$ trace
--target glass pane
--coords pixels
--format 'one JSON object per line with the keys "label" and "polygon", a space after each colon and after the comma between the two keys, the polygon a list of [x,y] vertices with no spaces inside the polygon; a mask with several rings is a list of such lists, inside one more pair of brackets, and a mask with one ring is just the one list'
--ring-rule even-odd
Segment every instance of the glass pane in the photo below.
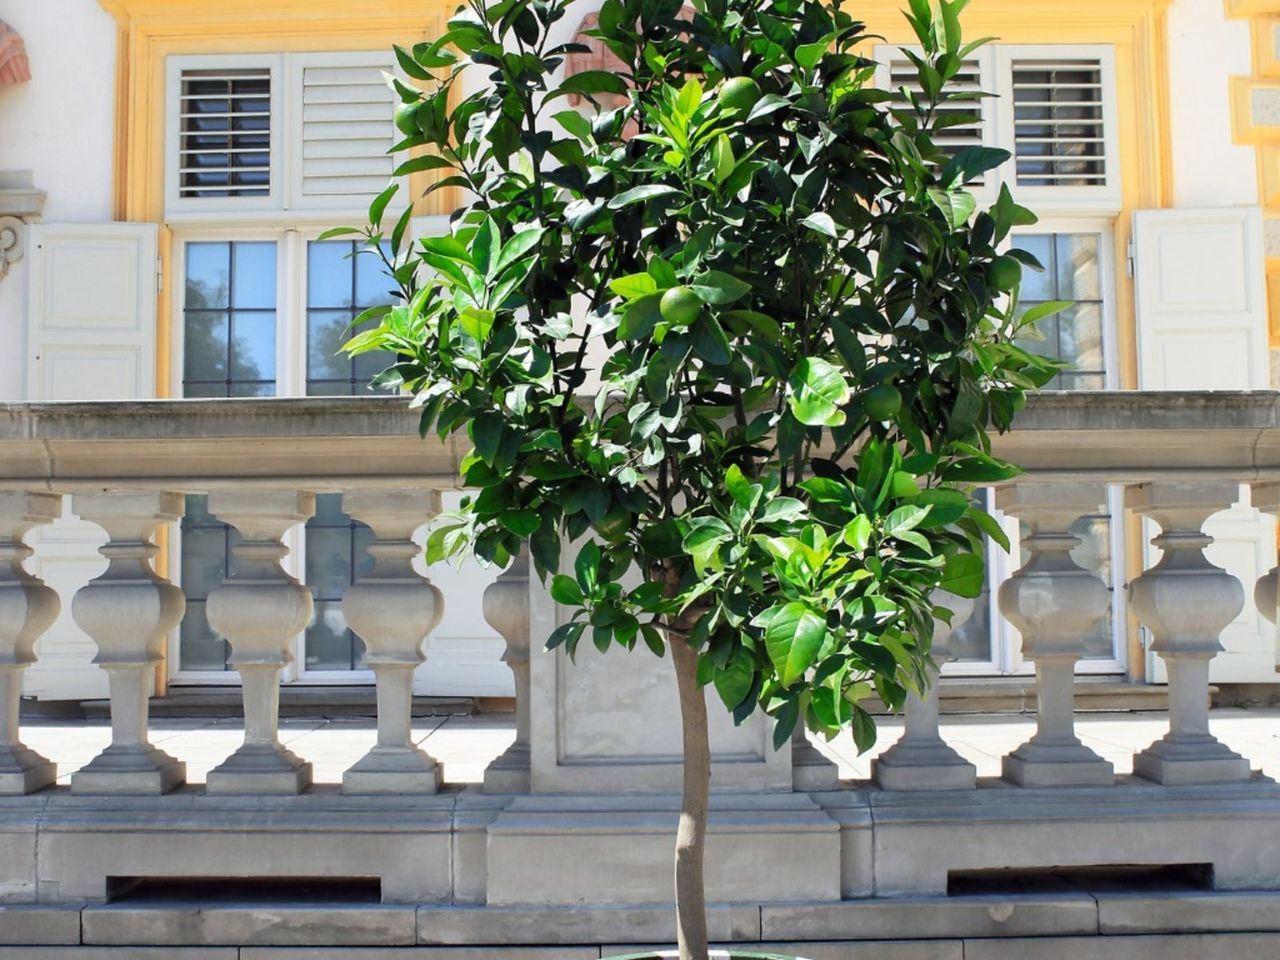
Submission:
{"label": "glass pane", "polygon": [[212,383],[185,383],[183,389],[184,398],[193,398],[197,399],[208,398],[224,398],[228,396],[228,388],[225,380]]}
{"label": "glass pane", "polygon": [[351,582],[351,531],[349,527],[329,528],[309,527],[306,532],[306,584],[317,598],[339,600]]}
{"label": "glass pane", "polygon": [[179,667],[185,671],[224,671],[228,669],[227,662],[228,646],[223,639],[217,636],[209,625],[205,613],[205,603],[201,601],[189,602],[179,633]]}
{"label": "glass pane", "polygon": [[184,336],[184,380],[227,380],[227,340],[228,316],[226,312],[195,311],[188,310],[185,317]]}
{"label": "glass pane", "polygon": [[229,305],[230,243],[188,243],[185,248],[186,262],[186,289],[185,308],[190,309],[206,309],[223,308]]}
{"label": "glass pane", "polygon": [[[954,659],[961,662],[989,662],[994,660],[993,635],[990,614],[990,590],[984,586],[982,594],[974,601],[975,605],[973,613],[970,618],[955,631],[950,639],[949,648]],[[990,562],[990,551],[987,551],[988,563]]]}
{"label": "glass pane", "polygon": [[231,376],[233,380],[257,381],[275,379],[276,332],[274,312],[238,312],[232,314]]}
{"label": "glass pane", "polygon": [[[1110,522],[1106,515],[1080,517],[1071,527],[1071,532],[1081,538],[1081,542],[1071,551],[1071,558],[1081,567],[1094,573],[1110,588],[1111,577]],[[1085,659],[1113,659],[1115,655],[1112,622],[1109,615],[1088,629],[1084,638]]]}
{"label": "glass pane", "polygon": [[234,244],[234,275],[233,306],[240,308],[259,308],[274,309],[276,304],[276,244],[272,242],[239,242]]}
{"label": "glass pane", "polygon": [[1096,304],[1082,304],[1060,313],[1057,318],[1059,331],[1060,355],[1062,359],[1070,361],[1074,371],[1104,373],[1102,317],[1101,306]]}
{"label": "glass pane", "polygon": [[351,396],[354,392],[354,384],[349,380],[344,379],[339,381],[307,381],[306,395],[313,397],[322,396]]}
{"label": "glass pane", "polygon": [[1019,234],[1012,239],[1015,246],[1032,254],[1046,269],[1042,272],[1029,267],[1024,267],[1022,276],[1021,295],[1022,302],[1054,300],[1054,262],[1052,237],[1047,235]]}
{"label": "glass pane", "polygon": [[349,258],[354,248],[354,243],[342,241],[310,242],[308,248],[308,308],[351,308],[353,288],[352,276],[353,266]]}
{"label": "glass pane", "polygon": [[233,397],[247,398],[256,397],[271,397],[275,395],[275,381],[257,382],[242,382],[232,383],[229,394]]}
{"label": "glass pane", "polygon": [[344,332],[352,318],[351,311],[308,310],[308,377],[315,379],[335,379],[348,380],[351,376],[351,360],[347,355],[337,352],[344,341]]}
{"label": "glass pane", "polygon": [[394,354],[382,351],[376,351],[354,357],[354,375],[357,382],[358,392],[364,392],[368,390],[369,381],[384,370],[394,362],[396,358]]}
{"label": "glass pane", "polygon": [[208,511],[208,501],[207,496],[199,494],[187,494],[185,498],[185,504],[184,517],[182,522],[184,530],[191,525],[212,525],[218,523]]}
{"label": "glass pane", "polygon": [[181,541],[181,587],[189,600],[204,599],[214,587],[221,583],[225,576],[226,540],[223,528],[219,527],[188,529],[183,531]]}
{"label": "glass pane", "polygon": [[1095,234],[1069,234],[1056,236],[1056,261],[1057,281],[1056,299],[1069,300],[1102,300],[1100,261],[1099,256],[1099,236]]}
{"label": "glass pane", "polygon": [[357,581],[371,573],[374,566],[374,558],[368,554],[368,546],[376,539],[372,529],[364,525],[359,525],[353,531],[353,540],[354,554],[356,566],[355,577]]}
{"label": "glass pane", "polygon": [[386,269],[380,258],[371,253],[362,253],[356,257],[356,304],[362,308],[382,304],[391,303],[394,298],[392,292],[396,286],[394,280],[386,274]]}
{"label": "glass pane", "polygon": [[315,605],[312,623],[307,628],[305,638],[305,665],[307,670],[350,670],[353,662],[352,637],[348,630],[338,601],[318,601]]}

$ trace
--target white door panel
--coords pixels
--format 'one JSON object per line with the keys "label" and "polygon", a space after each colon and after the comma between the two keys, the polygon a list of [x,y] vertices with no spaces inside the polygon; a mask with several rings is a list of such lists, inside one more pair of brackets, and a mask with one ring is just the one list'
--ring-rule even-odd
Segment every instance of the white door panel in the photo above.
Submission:
{"label": "white door panel", "polygon": [[[30,291],[27,322],[27,400],[45,402],[154,398],[155,394],[156,265],[157,225],[107,222],[103,224],[41,224],[31,226]],[[72,515],[67,504],[63,518],[31,536],[37,573],[61,595],[62,607],[59,618],[37,644],[37,663],[26,673],[25,692],[46,699],[86,699],[106,696],[106,676],[92,661],[97,647],[71,619],[71,601],[76,591],[103,570],[105,562],[96,550],[104,541],[103,530]]]}
{"label": "white door panel", "polygon": [[[1270,388],[1264,254],[1261,210],[1252,208],[1140,211],[1133,216],[1140,388],[1150,390],[1258,390]],[[1276,680],[1276,629],[1261,617],[1252,601],[1253,583],[1276,563],[1275,521],[1250,507],[1247,487],[1242,487],[1240,502],[1209,520],[1204,530],[1216,540],[1205,552],[1209,559],[1241,580],[1247,600],[1241,615],[1222,632],[1225,651],[1212,661],[1211,678],[1214,682],[1263,682]],[[1164,681],[1163,663],[1148,654],[1148,676]],[[1149,545],[1144,546],[1148,568],[1158,559],[1159,551]],[[1153,524],[1143,523],[1148,539],[1157,532]]]}

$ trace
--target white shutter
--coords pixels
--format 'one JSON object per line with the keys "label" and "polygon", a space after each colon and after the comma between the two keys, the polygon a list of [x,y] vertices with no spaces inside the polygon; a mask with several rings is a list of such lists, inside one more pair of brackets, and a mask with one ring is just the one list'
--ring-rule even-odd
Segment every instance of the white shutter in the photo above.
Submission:
{"label": "white shutter", "polygon": [[395,165],[389,151],[397,140],[393,119],[395,97],[382,75],[395,67],[386,53],[315,54],[295,55],[289,59],[292,83],[290,132],[292,207],[363,211],[369,201],[386,187]]}
{"label": "white shutter", "polygon": [[1155,390],[1269,389],[1268,338],[1262,215],[1258,208],[1233,208],[1213,210],[1140,210],[1133,215],[1140,389]]}
{"label": "white shutter", "polygon": [[[1258,208],[1138,211],[1133,217],[1140,389],[1152,390],[1269,390],[1268,342],[1262,216]],[[1223,651],[1211,664],[1213,682],[1267,682],[1276,680],[1276,633],[1251,602],[1254,583],[1276,563],[1275,522],[1249,506],[1249,489],[1242,486],[1240,502],[1209,520],[1205,529],[1216,541],[1205,551],[1210,560],[1242,580],[1248,600],[1240,616],[1222,632]],[[1149,675],[1162,680],[1164,666],[1152,657]],[[1147,547],[1148,565],[1156,559],[1154,548]],[[1157,532],[1147,523],[1147,539]]]}
{"label": "white shutter", "polygon": [[157,225],[136,223],[40,224],[30,227],[30,290],[27,332],[28,366],[27,399],[38,401],[150,398],[155,396],[157,251]]}

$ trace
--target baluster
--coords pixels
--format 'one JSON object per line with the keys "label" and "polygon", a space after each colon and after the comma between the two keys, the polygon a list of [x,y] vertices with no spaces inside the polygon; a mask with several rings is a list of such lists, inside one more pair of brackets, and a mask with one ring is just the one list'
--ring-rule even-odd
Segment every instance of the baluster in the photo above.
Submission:
{"label": "baluster", "polygon": [[1085,654],[1084,640],[1088,630],[1110,612],[1108,588],[1096,575],[1078,566],[1069,555],[1081,540],[1069,530],[1079,517],[1097,512],[1106,501],[1104,486],[1088,482],[1025,482],[997,491],[996,504],[1001,510],[1028,523],[1029,535],[1021,541],[1031,554],[1026,564],[1000,587],[999,602],[1003,615],[1021,631],[1024,655],[1035,662],[1038,699],[1036,735],[1003,759],[1003,778],[1023,787],[1114,784],[1113,765],[1082,744],[1074,732],[1075,663]]}
{"label": "baluster", "polygon": [[530,664],[529,556],[527,548],[522,550],[508,569],[486,588],[483,598],[483,611],[486,622],[502,636],[506,644],[502,659],[513,672],[516,704],[516,738],[513,744],[485,769],[484,791],[494,793],[527,793],[531,790],[530,756]]}
{"label": "baluster", "polygon": [[98,645],[97,663],[108,673],[110,693],[112,736],[110,745],[70,779],[72,792],[161,794],[185,781],[185,765],[148,742],[148,706],[155,669],[162,661],[162,646],[170,630],[180,622],[186,606],[183,591],[155,573],[151,562],[158,550],[152,539],[160,525],[182,518],[184,495],[170,492],[131,492],[74,495],[75,513],[105,529],[110,540],[98,550],[109,562],[106,572],[76,592],[71,608],[75,621]]}
{"label": "baluster", "polygon": [[22,538],[33,528],[53,521],[61,515],[61,495],[4,491],[0,495],[0,795],[17,795],[30,793],[55,783],[56,765],[23,744],[20,739],[19,711],[24,671],[35,661],[34,643],[55,621],[60,610],[59,594],[23,568],[23,561],[34,553]]}
{"label": "baluster", "polygon": [[[1256,581],[1254,592],[1254,600],[1260,613],[1273,625],[1280,625],[1280,563]],[[1269,482],[1253,484],[1251,498],[1253,506],[1263,513],[1280,517],[1280,483]]]}
{"label": "baluster", "polygon": [[1171,732],[1134,757],[1134,773],[1162,784],[1192,784],[1245,780],[1251,776],[1249,763],[1209,733],[1209,671],[1211,659],[1221,650],[1220,633],[1244,608],[1244,590],[1238,579],[1209,562],[1202,551],[1214,540],[1202,531],[1209,516],[1228,507],[1237,499],[1239,487],[1233,482],[1193,481],[1157,481],[1133,490],[1128,501],[1136,511],[1158,523],[1163,532],[1151,541],[1164,552],[1159,562],[1130,585],[1130,607],[1152,634],[1151,649],[1162,657],[1168,673]]}
{"label": "baluster", "polygon": [[373,569],[345,592],[342,611],[349,626],[366,644],[366,663],[374,673],[377,692],[377,744],[343,775],[343,793],[434,793],[441,783],[441,771],[436,761],[413,743],[411,731],[413,672],[424,661],[423,642],[441,619],[444,599],[439,589],[413,569],[412,562],[421,549],[412,539],[414,532],[439,511],[439,493],[432,490],[369,490],[344,494],[344,511],[371,527],[377,539],[367,548],[374,561]]}
{"label": "baluster", "polygon": [[291,662],[293,641],[310,620],[313,606],[311,593],[280,565],[289,550],[281,541],[286,532],[314,514],[315,494],[266,489],[210,493],[209,512],[237,529],[243,538],[233,549],[236,571],[208,594],[207,615],[211,627],[228,640],[233,651],[229,662],[241,676],[245,732],[243,745],[207,776],[207,792],[223,794],[294,794],[305,790],[312,781],[312,767],[285,748],[278,739],[279,679],[281,671]]}
{"label": "baluster", "polygon": [[[913,692],[908,693],[905,709],[904,733],[897,743],[872,763],[872,778],[885,790],[952,790],[973,789],[976,784],[976,767],[961,756],[941,738],[939,727],[939,678],[936,674],[924,696]],[[971,617],[975,605],[973,600],[939,590],[933,595],[934,602],[952,611],[951,624],[936,619],[931,654],[939,674],[943,665],[952,658],[949,645],[952,634]]]}

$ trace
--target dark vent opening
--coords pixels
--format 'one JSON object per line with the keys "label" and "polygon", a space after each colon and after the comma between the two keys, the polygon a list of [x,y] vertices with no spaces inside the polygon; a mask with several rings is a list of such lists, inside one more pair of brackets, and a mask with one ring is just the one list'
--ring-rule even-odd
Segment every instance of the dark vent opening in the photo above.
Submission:
{"label": "dark vent opening", "polygon": [[108,877],[107,888],[109,902],[157,902],[196,901],[206,904],[229,903],[381,903],[381,880],[375,877],[315,878],[218,878]]}
{"label": "dark vent opening", "polygon": [[1214,889],[1212,864],[1202,863],[1149,865],[1113,865],[948,871],[948,896],[1071,892],[1156,892],[1201,891]]}

